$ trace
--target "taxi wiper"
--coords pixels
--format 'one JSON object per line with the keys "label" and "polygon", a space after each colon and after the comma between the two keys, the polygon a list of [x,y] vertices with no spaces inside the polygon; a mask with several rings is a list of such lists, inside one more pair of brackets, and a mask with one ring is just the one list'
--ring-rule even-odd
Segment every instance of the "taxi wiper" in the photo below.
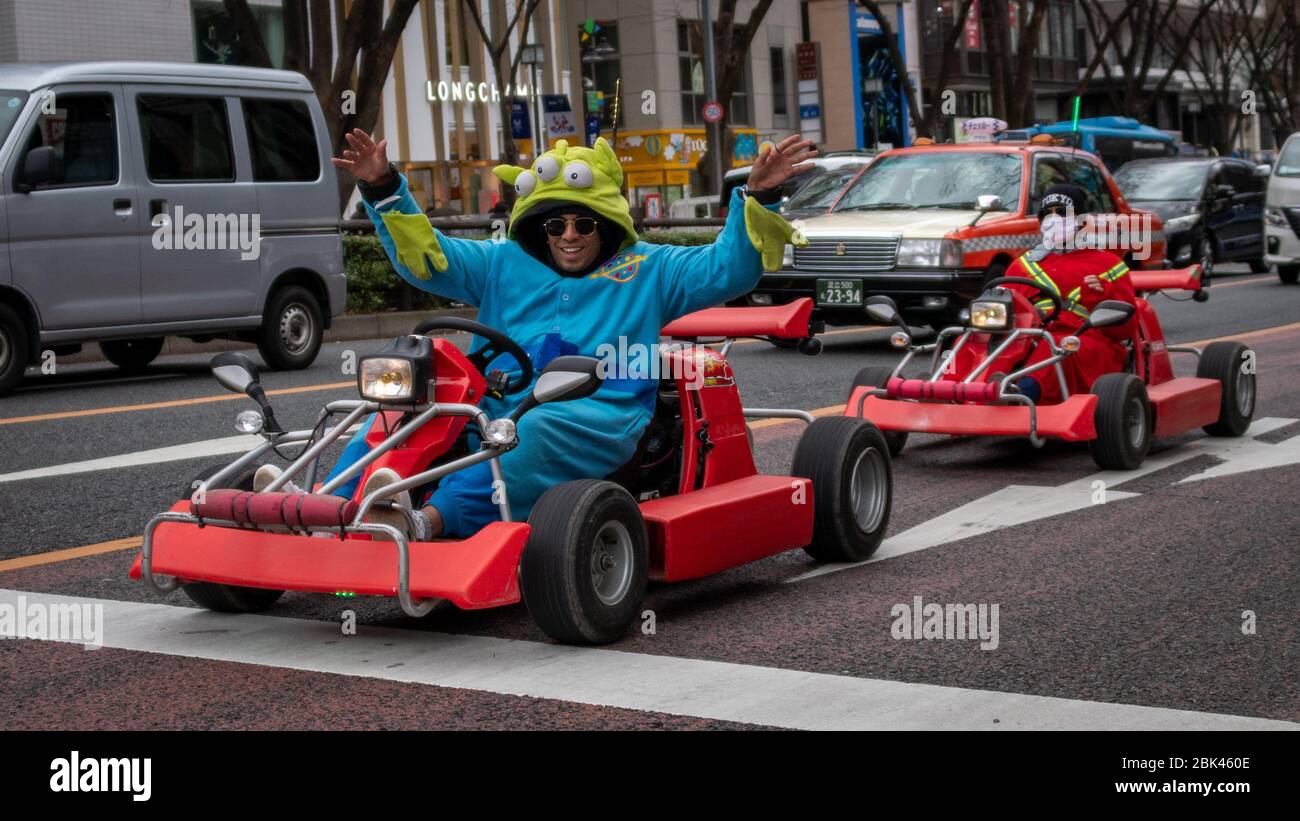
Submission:
{"label": "taxi wiper", "polygon": [[915,210],[918,206],[909,203],[893,202],[886,202],[884,203],[872,203],[854,206],[836,210],[896,210]]}

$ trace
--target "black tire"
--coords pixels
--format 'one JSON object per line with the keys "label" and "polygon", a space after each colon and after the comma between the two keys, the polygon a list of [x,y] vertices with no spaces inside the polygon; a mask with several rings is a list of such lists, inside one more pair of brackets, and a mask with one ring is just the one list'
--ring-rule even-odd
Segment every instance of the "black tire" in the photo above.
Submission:
{"label": "black tire", "polygon": [[[887,386],[888,379],[894,370],[887,366],[868,366],[861,369],[854,378],[852,386],[849,392],[849,398],[856,388],[864,386],[883,388]],[[887,443],[891,457],[897,457],[903,450],[907,442],[909,435],[907,431],[881,431]]]}
{"label": "black tire", "polygon": [[1091,393],[1098,397],[1095,413],[1096,438],[1089,443],[1093,458],[1099,468],[1111,470],[1134,470],[1142,464],[1149,450],[1152,433],[1152,421],[1149,401],[1145,385],[1136,375],[1125,373],[1110,373],[1102,376],[1094,382]]}
{"label": "black tire", "polygon": [[793,350],[798,348],[800,340],[796,339],[787,339],[775,337],[764,337],[765,341],[779,349],[788,350]]}
{"label": "black tire", "polygon": [[1008,267],[1008,263],[1004,261],[999,261],[991,264],[986,270],[981,286],[981,292],[987,289],[987,283],[992,280],[998,277],[1004,276]]}
{"label": "black tire", "polygon": [[1279,280],[1284,284],[1296,284],[1300,277],[1300,266],[1294,265],[1277,265]]}
{"label": "black tire", "polygon": [[299,370],[310,366],[316,357],[323,341],[324,322],[322,309],[315,295],[305,287],[294,285],[280,288],[269,298],[257,340],[258,349],[267,366],[277,370]]}
{"label": "black tire", "polygon": [[816,420],[805,429],[796,447],[792,469],[793,476],[810,479],[813,485],[814,515],[813,541],[804,550],[815,559],[824,562],[859,562],[871,557],[885,536],[892,506],[892,470],[887,441],[879,429],[868,420],[846,417],[824,417]]}
{"label": "black tire", "polygon": [[[541,496],[528,518],[531,533],[520,563],[520,585],[523,599],[536,625],[554,640],[574,644],[605,644],[621,638],[640,614],[648,579],[648,539],[639,507],[631,495],[619,485],[604,480],[576,480],[552,487]],[[593,566],[603,558],[609,562],[597,576]]]}
{"label": "black tire", "polygon": [[[284,590],[255,588],[207,582],[194,581],[182,583],[182,589],[191,600],[202,607],[218,612],[231,613],[252,613],[265,611],[282,597]],[[226,487],[243,490],[252,490],[255,467],[251,467],[224,483]],[[203,470],[183,488],[181,498],[190,498],[195,490],[195,483],[207,479],[225,465],[214,465]]]}
{"label": "black tire", "polygon": [[143,371],[161,352],[164,342],[163,337],[102,341],[98,343],[102,353],[108,361],[124,371],[135,373]]}
{"label": "black tire", "polygon": [[1238,437],[1245,433],[1252,421],[1255,408],[1256,392],[1256,375],[1254,371],[1254,360],[1248,347],[1238,342],[1222,341],[1209,344],[1202,352],[1198,362],[1197,377],[1220,380],[1222,387],[1219,420],[1203,428],[1210,436]]}
{"label": "black tire", "polygon": [[1256,274],[1267,273],[1270,269],[1270,265],[1266,260],[1262,259],[1255,259],[1248,262],[1251,271]]}
{"label": "black tire", "polygon": [[0,304],[0,396],[8,394],[19,383],[23,376],[31,355],[28,330],[20,315],[8,305]]}

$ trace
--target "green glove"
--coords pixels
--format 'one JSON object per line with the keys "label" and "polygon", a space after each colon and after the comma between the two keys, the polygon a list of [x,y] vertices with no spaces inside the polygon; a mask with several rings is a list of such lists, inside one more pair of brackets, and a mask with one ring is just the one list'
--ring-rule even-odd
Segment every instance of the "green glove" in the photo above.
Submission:
{"label": "green glove", "polygon": [[394,242],[399,262],[410,270],[417,279],[426,280],[432,278],[427,263],[432,262],[434,269],[440,272],[447,270],[448,263],[427,217],[420,214],[409,214],[396,211],[382,213],[383,221]]}
{"label": "green glove", "polygon": [[746,197],[744,211],[746,231],[752,245],[760,254],[764,271],[773,272],[780,270],[786,244],[803,247],[809,244],[806,238],[779,214],[763,206],[752,197]]}

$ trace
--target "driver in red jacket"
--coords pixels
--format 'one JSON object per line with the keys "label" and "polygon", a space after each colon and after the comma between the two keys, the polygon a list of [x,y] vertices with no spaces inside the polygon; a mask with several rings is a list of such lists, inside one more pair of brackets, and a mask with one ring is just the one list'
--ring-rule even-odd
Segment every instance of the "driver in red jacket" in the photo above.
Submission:
{"label": "driver in red jacket", "polygon": [[[1136,296],[1126,264],[1112,252],[1090,246],[1085,214],[1086,192],[1075,185],[1059,184],[1049,187],[1041,200],[1039,214],[1042,243],[1011,263],[1004,275],[1029,278],[1060,300],[1062,310],[1045,326],[1060,340],[1062,336],[1077,332],[1092,310],[1102,300],[1118,300],[1135,305]],[[1087,393],[1102,374],[1124,370],[1129,351],[1121,342],[1132,337],[1134,318],[1120,325],[1088,330],[1079,335],[1082,347],[1062,362],[1070,393]],[[1018,391],[1040,404],[1063,401],[1057,377],[1049,368],[1018,380]],[[1055,309],[1055,303],[1042,292],[1024,285],[1010,284],[1004,287],[1022,294],[1047,318]],[[1046,344],[1039,344],[1027,362],[1041,361],[1051,355]]]}

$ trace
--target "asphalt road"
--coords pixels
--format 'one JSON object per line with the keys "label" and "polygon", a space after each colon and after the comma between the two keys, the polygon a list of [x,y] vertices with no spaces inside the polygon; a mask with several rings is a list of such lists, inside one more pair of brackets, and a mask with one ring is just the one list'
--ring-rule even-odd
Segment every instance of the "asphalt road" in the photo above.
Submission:
{"label": "asphalt road", "polygon": [[[654,613],[655,632],[636,631],[608,650],[574,650],[549,643],[520,606],[474,613],[445,608],[418,622],[404,616],[394,601],[287,594],[265,617],[220,617],[200,612],[179,592],[158,603],[126,575],[144,522],[171,503],[199,469],[234,456],[192,458],[186,447],[236,435],[232,420],[248,401],[220,389],[199,355],[163,358],[140,377],[124,378],[108,363],[65,366],[52,375],[32,373],[16,394],[0,401],[0,589],[106,602],[105,648],[89,653],[72,644],[0,641],[0,672],[12,696],[0,703],[0,728],[370,728],[639,727],[896,726],[1254,726],[1253,721],[1300,722],[1300,592],[1297,588],[1300,467],[1300,290],[1265,274],[1218,277],[1207,304],[1153,297],[1170,342],[1183,343],[1239,335],[1259,353],[1258,428],[1245,440],[1209,440],[1199,432],[1159,443],[1142,472],[1099,475],[1085,447],[1052,443],[1038,451],[1021,441],[915,436],[895,467],[895,499],[889,537],[878,559],[860,566],[821,568],[801,552],[784,554],[695,582],[651,588],[645,607]],[[731,357],[746,405],[835,412],[858,368],[897,360],[881,329],[832,328],[816,359],[756,342],[736,344]],[[263,377],[279,418],[286,426],[307,427],[324,401],[356,395],[344,358],[376,350],[386,339],[328,345],[311,369]],[[969,640],[895,639],[892,610],[919,597],[926,603],[999,605],[997,649]],[[786,473],[802,425],[759,424],[755,444],[762,471]],[[356,612],[357,636],[343,636],[338,627],[344,609]],[[720,682],[746,682],[769,697],[729,691]],[[1092,505],[1097,480],[1111,500]],[[1253,633],[1243,632],[1244,610],[1254,612]]]}

